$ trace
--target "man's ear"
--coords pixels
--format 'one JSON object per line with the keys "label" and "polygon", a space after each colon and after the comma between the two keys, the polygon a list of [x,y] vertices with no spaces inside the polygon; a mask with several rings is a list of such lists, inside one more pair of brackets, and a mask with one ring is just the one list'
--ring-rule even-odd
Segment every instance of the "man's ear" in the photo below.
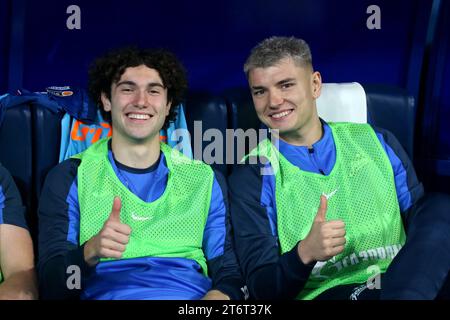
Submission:
{"label": "man's ear", "polygon": [[103,91],[101,94],[101,100],[103,105],[103,109],[107,112],[110,112],[111,110],[111,104],[110,100]]}
{"label": "man's ear", "polygon": [[321,75],[318,71],[314,71],[312,75],[312,83],[311,81],[312,89],[312,95],[316,100],[321,95],[322,81]]}
{"label": "man's ear", "polygon": [[168,116],[172,105],[172,103],[173,102],[169,101],[166,106],[166,114],[164,115]]}

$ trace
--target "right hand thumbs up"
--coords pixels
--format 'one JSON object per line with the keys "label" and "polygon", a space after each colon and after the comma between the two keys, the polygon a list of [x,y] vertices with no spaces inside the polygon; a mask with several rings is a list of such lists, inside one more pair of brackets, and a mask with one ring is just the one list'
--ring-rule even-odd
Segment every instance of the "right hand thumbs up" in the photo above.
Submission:
{"label": "right hand thumbs up", "polygon": [[128,225],[121,223],[120,219],[121,209],[121,199],[115,196],[110,214],[99,233],[86,242],[84,249],[84,254],[85,260],[90,266],[94,266],[99,262],[100,258],[113,258],[120,259],[128,244],[131,231],[131,229]]}
{"label": "right hand thumbs up", "polygon": [[320,204],[309,233],[306,238],[299,242],[297,249],[298,255],[304,264],[308,264],[314,261],[325,261],[342,252],[344,249],[346,241],[345,236],[346,233],[344,221],[340,220],[336,220],[326,221],[327,205],[327,196],[321,195],[320,200]]}

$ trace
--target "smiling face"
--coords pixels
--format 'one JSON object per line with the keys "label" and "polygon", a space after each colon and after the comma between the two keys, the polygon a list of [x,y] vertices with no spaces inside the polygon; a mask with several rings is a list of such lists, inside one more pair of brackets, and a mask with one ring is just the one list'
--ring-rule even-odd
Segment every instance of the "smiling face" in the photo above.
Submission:
{"label": "smiling face", "polygon": [[320,96],[321,84],[321,78],[320,73],[312,71],[311,67],[298,65],[290,58],[283,58],[279,62],[272,66],[265,68],[255,68],[249,71],[248,78],[251,91],[256,112],[260,120],[270,128],[279,130],[280,137],[287,141],[294,140],[296,136],[304,136],[306,131],[311,127],[313,122],[319,121],[316,108],[315,100]]}
{"label": "smiling face", "polygon": [[167,101],[167,89],[164,85],[158,72],[154,69],[149,68],[144,65],[136,67],[128,67],[117,82],[113,83],[111,87],[111,96],[110,100],[104,92],[101,96],[104,110],[111,113],[113,132],[113,138],[117,141],[127,141],[134,144],[146,142],[155,139],[159,139],[159,132],[163,126],[170,109],[171,103]]}

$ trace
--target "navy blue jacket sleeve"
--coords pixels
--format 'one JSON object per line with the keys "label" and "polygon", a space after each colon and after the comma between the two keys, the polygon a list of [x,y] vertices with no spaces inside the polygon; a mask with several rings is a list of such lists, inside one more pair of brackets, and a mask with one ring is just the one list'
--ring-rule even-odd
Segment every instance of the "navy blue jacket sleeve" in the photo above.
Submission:
{"label": "navy blue jacket sleeve", "polygon": [[18,190],[10,173],[0,163],[0,224],[10,224],[27,229],[26,216],[26,210],[22,203],[19,191]]}
{"label": "navy blue jacket sleeve", "polygon": [[245,283],[235,254],[230,217],[227,186],[226,181],[220,172],[216,171],[211,204],[214,208],[210,209],[205,235],[205,242],[207,262],[209,270],[209,274],[213,282],[212,289],[216,289],[226,294],[233,300],[240,300],[245,299]]}
{"label": "navy blue jacket sleeve", "polygon": [[40,296],[44,299],[78,299],[81,291],[77,289],[70,289],[66,282],[73,273],[68,272],[70,266],[76,266],[80,269],[81,283],[81,288],[83,288],[85,279],[89,275],[93,268],[89,268],[84,260],[83,247],[76,244],[69,240],[68,232],[69,228],[68,205],[67,200],[71,186],[76,178],[77,170],[80,160],[68,159],[60,164],[50,171],[46,179],[41,196],[38,212],[39,216],[39,252],[38,269],[40,288]]}
{"label": "navy blue jacket sleeve", "polygon": [[290,251],[281,255],[277,236],[273,234],[266,210],[261,203],[262,177],[260,173],[262,164],[253,165],[237,165],[229,179],[231,217],[234,230],[234,234],[237,255],[245,277],[251,298],[258,299],[293,299],[301,290],[305,284],[314,266],[303,264],[297,252],[297,245]]}

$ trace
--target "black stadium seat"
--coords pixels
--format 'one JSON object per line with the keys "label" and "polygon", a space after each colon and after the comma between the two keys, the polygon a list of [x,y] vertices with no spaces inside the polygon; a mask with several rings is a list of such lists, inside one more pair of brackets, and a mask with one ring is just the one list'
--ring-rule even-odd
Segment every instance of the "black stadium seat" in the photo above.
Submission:
{"label": "black stadium seat", "polygon": [[36,233],[36,224],[35,205],[33,195],[33,153],[32,116],[29,104],[22,104],[17,106],[10,108],[5,111],[2,123],[0,125],[0,162],[11,174],[20,192],[23,202],[27,209],[27,217],[33,237]]}
{"label": "black stadium seat", "polygon": [[[188,94],[185,107],[185,113],[188,129],[191,135],[191,143],[194,159],[202,160],[209,164],[226,176],[228,173],[228,169],[225,163],[226,148],[225,143],[226,129],[231,127],[226,103],[224,99],[213,95],[207,92],[196,91]],[[214,132],[209,129],[217,130],[216,133],[220,133],[223,139],[223,144],[219,145],[220,140],[216,142]],[[211,134],[211,141],[204,141],[204,133]],[[200,127],[196,131],[194,126],[196,121],[202,121]],[[211,153],[213,162],[203,156]],[[214,149],[215,144],[219,147],[215,149],[219,153],[213,152],[208,152]],[[197,144],[194,140],[201,142]],[[201,123],[196,122],[198,126]],[[214,161],[216,159],[219,161]]]}
{"label": "black stadium seat", "polygon": [[407,153],[411,160],[413,159],[414,149],[415,122],[416,116],[416,105],[414,97],[405,90],[397,87],[382,85],[364,85],[367,100],[368,114],[368,122],[378,127],[385,128],[392,132],[399,141]]}
{"label": "black stadium seat", "polygon": [[32,109],[33,125],[33,152],[35,160],[33,162],[34,182],[34,195],[36,198],[36,203],[38,204],[43,184],[48,173],[52,168],[58,164],[61,138],[61,120],[64,114],[61,112],[55,113],[44,106],[39,104],[35,104]]}

